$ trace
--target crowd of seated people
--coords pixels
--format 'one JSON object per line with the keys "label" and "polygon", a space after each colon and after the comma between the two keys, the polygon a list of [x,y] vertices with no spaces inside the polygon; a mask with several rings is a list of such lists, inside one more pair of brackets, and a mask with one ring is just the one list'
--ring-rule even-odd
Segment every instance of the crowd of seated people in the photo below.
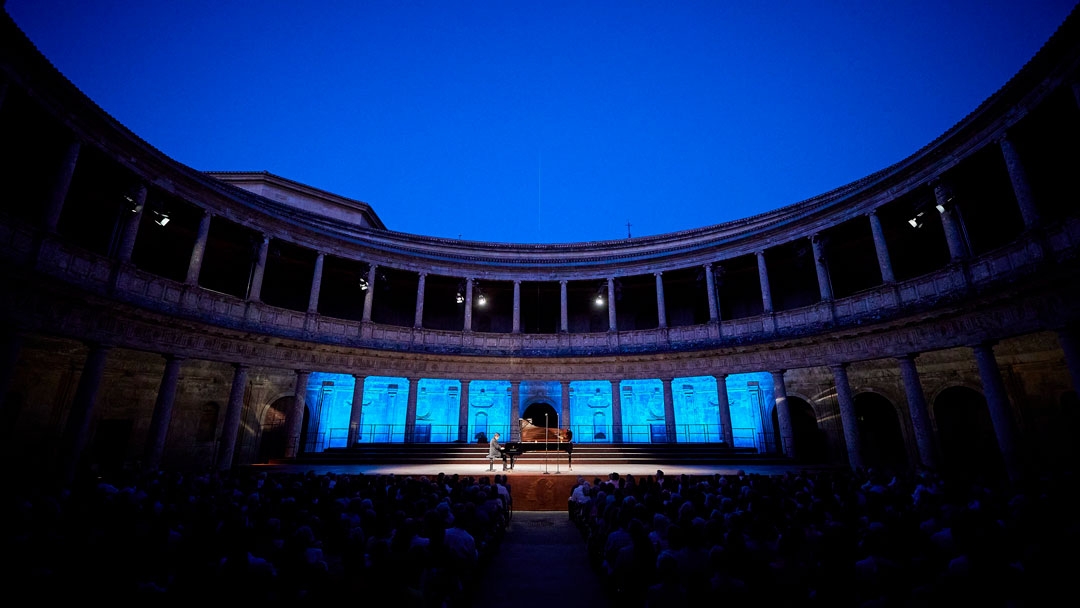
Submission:
{"label": "crowd of seated people", "polygon": [[2,500],[4,529],[0,536],[6,558],[7,593],[42,600],[74,600],[91,598],[228,602],[238,600],[296,605],[367,596],[380,589],[392,590],[397,606],[470,606],[474,584],[499,547],[510,517],[508,485],[504,476],[401,476],[377,474],[296,473],[241,470],[202,474],[164,472],[121,479],[95,479],[58,491],[27,485],[8,487]]}
{"label": "crowd of seated people", "polygon": [[569,515],[582,532],[591,564],[616,605],[628,608],[691,605],[702,600],[793,606],[947,606],[969,604],[988,606],[1050,606],[1073,574],[1080,531],[1072,474],[1058,473],[1020,484],[982,480],[948,482],[929,471],[905,476],[859,471],[680,476],[649,475],[643,479],[615,473],[590,481],[580,477],[568,501]]}

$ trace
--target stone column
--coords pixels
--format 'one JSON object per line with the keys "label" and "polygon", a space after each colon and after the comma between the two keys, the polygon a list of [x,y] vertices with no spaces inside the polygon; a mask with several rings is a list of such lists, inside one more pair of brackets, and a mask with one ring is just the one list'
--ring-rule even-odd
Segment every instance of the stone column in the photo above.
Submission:
{"label": "stone column", "polygon": [[722,439],[725,444],[730,447],[734,447],[734,441],[726,379],[728,374],[716,374],[717,390],[719,419],[721,425]]}
{"label": "stone column", "polygon": [[224,418],[216,464],[216,468],[220,471],[229,470],[232,466],[242,416],[243,400],[247,384],[248,366],[240,364],[235,364],[229,398]]}
{"label": "stone column", "polygon": [[415,439],[416,418],[417,410],[417,401],[419,390],[419,377],[409,377],[407,380],[409,385],[409,389],[406,408],[404,443],[412,443]]}
{"label": "stone column", "polygon": [[617,317],[616,310],[614,278],[612,277],[607,277],[608,303],[609,331],[617,331]]}
{"label": "stone column", "polygon": [[521,441],[520,430],[518,422],[521,417],[520,410],[520,380],[510,380],[510,387],[511,408],[510,417],[510,436],[513,441]]}
{"label": "stone column", "polygon": [[[4,411],[7,397],[24,340],[23,334],[13,331],[2,333],[2,341],[0,341],[0,411]],[[13,429],[14,420],[8,417],[0,422],[0,437],[6,437]]]}
{"label": "stone column", "polygon": [[427,273],[421,272],[419,276],[414,319],[414,328],[419,329],[423,328],[423,320],[424,298],[426,283],[426,279]]}
{"label": "stone column", "polygon": [[124,215],[125,222],[121,238],[117,248],[117,259],[123,264],[130,264],[138,230],[139,230],[147,196],[147,189],[145,185],[140,183],[135,189],[130,198],[130,207]]}
{"label": "stone column", "polygon": [[874,244],[883,283],[888,284],[893,284],[895,280],[889,252],[880,219],[876,209],[868,214]]}
{"label": "stone column", "polygon": [[357,443],[362,436],[362,416],[364,392],[364,387],[366,378],[366,374],[353,374],[354,383],[346,447],[352,447]]}
{"label": "stone column", "polygon": [[824,247],[823,238],[820,234],[814,234],[811,238],[812,249],[819,288],[820,297],[822,302],[829,302],[833,300],[833,295]]}
{"label": "stone column", "polygon": [[677,427],[676,423],[672,387],[672,383],[673,379],[669,377],[661,378],[662,384],[666,440],[670,443],[677,443]]}
{"label": "stone column", "polygon": [[613,443],[621,443],[623,440],[623,430],[621,404],[621,380],[612,380],[612,427],[613,425],[612,440]]}
{"label": "stone column", "polygon": [[936,180],[934,187],[934,192],[950,254],[950,262],[956,262],[965,258],[967,253],[965,244],[960,232],[955,212],[951,188],[942,180]]}
{"label": "stone column", "polygon": [[1029,230],[1038,226],[1040,218],[1035,202],[1035,198],[1032,192],[1027,172],[1019,155],[1007,135],[1001,137],[998,141],[1022,216],[1025,228]]}
{"label": "stone column", "polygon": [[166,357],[166,363],[152,415],[144,448],[144,457],[142,469],[145,472],[153,472],[159,469],[169,429],[182,358],[169,355]]}
{"label": "stone column", "polygon": [[796,453],[791,420],[784,378],[785,370],[771,371],[773,382],[773,393],[779,427],[780,439],[778,447],[783,454],[790,458],[794,458]]}
{"label": "stone column", "polygon": [[710,323],[717,323],[719,320],[719,312],[716,291],[715,277],[713,272],[712,263],[704,264],[706,280],[707,294],[709,307]]}
{"label": "stone column", "polygon": [[937,469],[936,451],[934,447],[934,436],[927,403],[923,391],[915,362],[915,355],[907,355],[895,358],[899,365],[902,378],[910,417],[920,459],[922,466],[932,469]]}
{"label": "stone column", "polygon": [[458,420],[459,430],[458,437],[459,441],[467,443],[469,442],[468,434],[469,416],[470,388],[470,380],[462,378],[459,405]]}
{"label": "stone column", "polygon": [[473,305],[473,287],[474,283],[472,278],[468,278],[466,283],[465,304],[464,332],[471,332],[473,329],[472,323]]}
{"label": "stone column", "polygon": [[80,141],[74,140],[69,142],[59,166],[54,176],[44,210],[43,224],[46,231],[50,233],[56,232],[81,149]]}
{"label": "stone column", "polygon": [[664,287],[662,277],[662,272],[655,272],[654,274],[656,286],[656,292],[658,315],[658,327],[662,329],[667,327]]}
{"label": "stone column", "polygon": [[520,280],[513,280],[513,318],[512,333],[516,334],[521,333],[520,319],[521,313],[521,307]]}
{"label": "stone column", "polygon": [[1073,328],[1069,327],[1058,330],[1057,334],[1060,345],[1062,349],[1067,367],[1072,382],[1073,390],[1080,393],[1080,342],[1077,338],[1077,331]]}
{"label": "stone column", "polygon": [[264,235],[257,249],[256,258],[252,272],[252,276],[248,293],[248,299],[255,302],[260,301],[262,284],[263,282],[268,252],[269,236]]}
{"label": "stone column", "polygon": [[560,381],[561,393],[560,421],[559,428],[570,428],[571,423],[570,392],[570,381]]}
{"label": "stone column", "polygon": [[861,449],[860,434],[853,396],[850,386],[847,371],[848,363],[830,365],[835,380],[841,420],[848,456],[849,464],[853,470],[863,468]]}
{"label": "stone column", "polygon": [[314,266],[312,279],[309,294],[309,300],[307,312],[317,314],[320,294],[322,277],[325,258],[324,252],[319,252],[316,257]]}
{"label": "stone column", "polygon": [[762,292],[763,310],[764,314],[769,314],[773,312],[773,307],[768,272],[764,252],[759,250],[756,254],[759,276],[760,287]]}
{"label": "stone column", "polygon": [[72,405],[65,424],[60,449],[60,465],[63,483],[70,485],[74,481],[89,435],[93,411],[106,364],[107,356],[111,347],[102,344],[92,343],[77,386]]}
{"label": "stone column", "polygon": [[568,307],[567,284],[567,280],[560,280],[560,332],[564,333],[568,333]]}
{"label": "stone column", "polygon": [[198,229],[196,240],[189,261],[189,266],[185,283],[193,286],[197,286],[205,250],[212,215],[209,212],[204,210]]}
{"label": "stone column", "polygon": [[1012,410],[1001,375],[999,371],[991,342],[978,344],[971,347],[974,353],[981,381],[984,389],[990,416],[1009,479],[1017,482],[1022,476],[1022,465],[1019,454],[1018,433]]}
{"label": "stone column", "polygon": [[373,303],[373,295],[375,290],[376,272],[377,266],[374,264],[370,264],[367,279],[368,287],[364,295],[364,302],[363,307],[362,322],[370,322]]}
{"label": "stone column", "polygon": [[286,413],[285,428],[286,445],[285,450],[285,458],[294,458],[301,452],[300,445],[303,417],[306,406],[306,395],[310,372],[305,370],[296,370],[296,378],[294,390],[295,396],[292,408]]}

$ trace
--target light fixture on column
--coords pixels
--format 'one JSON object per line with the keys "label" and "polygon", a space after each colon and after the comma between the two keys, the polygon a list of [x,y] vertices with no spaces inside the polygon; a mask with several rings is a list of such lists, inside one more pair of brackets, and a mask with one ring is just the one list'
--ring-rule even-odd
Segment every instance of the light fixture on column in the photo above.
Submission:
{"label": "light fixture on column", "polygon": [[914,228],[919,228],[923,226],[923,222],[922,218],[924,214],[924,211],[919,211],[915,216],[908,220],[908,223]]}
{"label": "light fixture on column", "polygon": [[359,280],[359,284],[361,291],[366,291],[369,289],[369,285],[368,281],[366,277],[361,277]]}
{"label": "light fixture on column", "polygon": [[478,291],[478,295],[477,300],[478,306],[482,307],[486,305],[487,301],[486,297],[482,291]]}
{"label": "light fixture on column", "polygon": [[598,307],[603,306],[605,301],[604,300],[603,292],[600,292],[596,295],[595,300],[595,305]]}
{"label": "light fixture on column", "polygon": [[154,210],[154,222],[161,227],[165,227],[170,220],[169,216],[165,211],[160,211]]}
{"label": "light fixture on column", "polygon": [[455,296],[457,305],[458,304],[460,304],[464,303],[465,299],[463,293],[460,291],[458,291]]}

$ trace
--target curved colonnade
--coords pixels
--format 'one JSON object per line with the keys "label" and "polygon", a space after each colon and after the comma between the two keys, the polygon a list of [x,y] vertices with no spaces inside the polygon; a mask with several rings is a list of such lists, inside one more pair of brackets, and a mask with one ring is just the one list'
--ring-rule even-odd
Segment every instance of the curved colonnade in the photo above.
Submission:
{"label": "curved colonnade", "polygon": [[1080,156],[1080,26],[1074,14],[1018,74],[953,128],[908,158],[864,179],[802,202],[742,220],[664,235],[588,243],[521,245],[432,238],[387,230],[370,206],[265,173],[203,173],[174,162],[111,118],[62,76],[4,13],[0,46],[0,163],[6,202],[0,208],[0,247],[4,276],[0,385],[7,450],[47,462],[69,478],[88,465],[227,467],[363,441],[472,441],[478,429],[517,429],[509,421],[541,412],[585,441],[739,441],[801,461],[931,467],[972,462],[969,453],[984,450],[1014,479],[1030,465],[1067,456],[1080,370],[1076,341],[1080,185],[1074,177]]}

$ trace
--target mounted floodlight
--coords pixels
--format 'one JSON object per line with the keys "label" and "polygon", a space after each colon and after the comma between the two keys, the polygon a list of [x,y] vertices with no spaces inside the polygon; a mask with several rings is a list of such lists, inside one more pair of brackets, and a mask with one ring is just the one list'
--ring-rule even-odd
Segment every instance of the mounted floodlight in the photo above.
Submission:
{"label": "mounted floodlight", "polygon": [[604,304],[604,299],[602,294],[598,294],[595,299],[595,303],[597,307],[605,305]]}
{"label": "mounted floodlight", "polygon": [[477,302],[479,306],[485,306],[487,302],[486,296],[482,293],[481,292],[478,296]]}
{"label": "mounted floodlight", "polygon": [[359,285],[361,290],[366,292],[369,288],[369,284],[367,279],[363,277],[361,277],[359,281]]}

